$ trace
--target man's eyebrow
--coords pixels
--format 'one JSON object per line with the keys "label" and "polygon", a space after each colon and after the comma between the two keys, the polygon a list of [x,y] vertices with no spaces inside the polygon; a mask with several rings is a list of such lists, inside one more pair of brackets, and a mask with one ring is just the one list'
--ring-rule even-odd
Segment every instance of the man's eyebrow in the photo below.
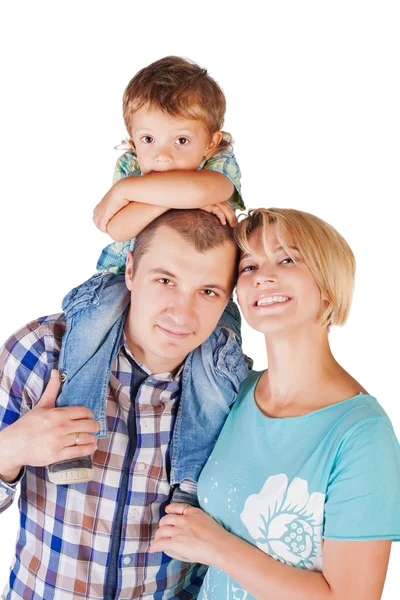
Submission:
{"label": "man's eyebrow", "polygon": [[161,267],[156,267],[158,268],[154,268],[149,271],[149,274],[157,274],[166,276],[172,278],[176,278],[178,277],[169,271]]}
{"label": "man's eyebrow", "polygon": [[[159,268],[154,268],[149,271],[149,274],[155,274],[164,276],[169,278],[178,279],[177,275],[176,275],[165,269],[161,267],[157,267]],[[205,289],[218,290],[226,294],[229,292],[226,287],[220,284],[216,283],[212,283],[208,284],[203,284],[198,287]]]}

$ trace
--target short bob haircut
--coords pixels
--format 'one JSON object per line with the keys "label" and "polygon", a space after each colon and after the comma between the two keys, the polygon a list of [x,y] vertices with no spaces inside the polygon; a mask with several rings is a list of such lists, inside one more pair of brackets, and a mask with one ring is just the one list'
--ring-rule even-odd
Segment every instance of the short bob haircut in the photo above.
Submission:
{"label": "short bob haircut", "polygon": [[[321,219],[308,213],[292,209],[269,208],[250,210],[247,217],[238,224],[235,230],[235,239],[241,250],[247,253],[253,254],[249,244],[249,237],[254,230],[259,228],[263,231],[264,248],[267,256],[271,258],[271,251],[266,242],[266,235],[270,225],[275,225],[276,233],[279,242],[293,261],[301,266],[303,264],[309,270],[321,293],[321,297],[327,301],[327,306],[320,318],[320,322],[322,326],[342,325],[346,322],[350,309],[354,287],[355,269],[355,259],[351,249],[343,237],[330,225]],[[297,247],[302,257],[301,264],[291,251],[290,246]]]}

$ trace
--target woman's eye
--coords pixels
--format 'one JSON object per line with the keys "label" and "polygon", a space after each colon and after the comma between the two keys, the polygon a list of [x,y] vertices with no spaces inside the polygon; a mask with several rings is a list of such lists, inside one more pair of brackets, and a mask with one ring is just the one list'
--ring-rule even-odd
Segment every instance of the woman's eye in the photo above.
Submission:
{"label": "woman's eye", "polygon": [[242,273],[249,272],[256,269],[256,266],[254,265],[248,265],[244,267],[243,267],[240,272]]}
{"label": "woman's eye", "polygon": [[150,137],[152,136],[144,135],[146,136],[142,136],[141,141],[142,141],[146,144],[150,144],[150,143],[154,142],[154,138]]}
{"label": "woman's eye", "polygon": [[279,264],[287,264],[294,263],[293,259],[289,257],[286,257],[286,258],[282,260]]}
{"label": "woman's eye", "polygon": [[179,137],[176,141],[177,144],[180,145],[186,145],[190,142],[189,141],[187,138],[183,137]]}

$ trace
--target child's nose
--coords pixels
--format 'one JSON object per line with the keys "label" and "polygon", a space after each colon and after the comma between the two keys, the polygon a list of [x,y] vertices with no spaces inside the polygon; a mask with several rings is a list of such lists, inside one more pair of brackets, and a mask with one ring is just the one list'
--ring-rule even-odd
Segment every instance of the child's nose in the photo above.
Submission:
{"label": "child's nose", "polygon": [[157,162],[164,163],[168,163],[172,161],[172,156],[170,151],[166,148],[161,147],[157,150],[156,154],[156,158]]}

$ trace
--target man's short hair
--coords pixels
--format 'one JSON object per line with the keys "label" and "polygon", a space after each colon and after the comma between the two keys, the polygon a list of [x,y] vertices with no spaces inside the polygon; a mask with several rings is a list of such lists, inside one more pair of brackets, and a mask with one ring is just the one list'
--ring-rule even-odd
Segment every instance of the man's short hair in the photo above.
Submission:
{"label": "man's short hair", "polygon": [[234,231],[228,224],[223,225],[215,215],[199,209],[172,209],[164,213],[154,220],[141,231],[136,238],[132,253],[133,261],[133,276],[141,259],[147,252],[152,241],[158,229],[163,226],[169,227],[181,235],[185,241],[192,245],[195,250],[201,253],[205,253],[209,250],[219,247],[226,243],[231,243],[237,247],[237,253],[235,265],[234,280],[234,285],[236,284],[239,255],[239,249],[236,244],[234,237]]}

